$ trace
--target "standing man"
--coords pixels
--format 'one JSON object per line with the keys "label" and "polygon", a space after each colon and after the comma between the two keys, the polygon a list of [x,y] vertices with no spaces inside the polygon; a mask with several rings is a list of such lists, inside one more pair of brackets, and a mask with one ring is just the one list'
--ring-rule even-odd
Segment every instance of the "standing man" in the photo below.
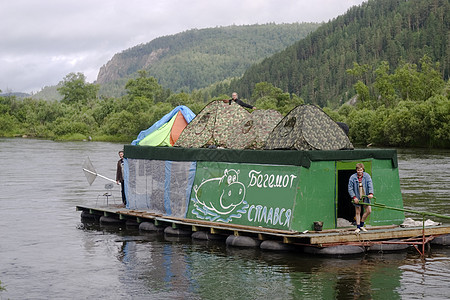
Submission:
{"label": "standing man", "polygon": [[[374,190],[372,180],[370,175],[365,172],[364,163],[356,163],[356,173],[351,176],[349,180],[348,187],[348,192],[354,203],[353,204],[355,208],[355,217],[357,228],[354,232],[358,233],[362,230],[363,232],[367,231],[364,227],[364,223],[367,218],[371,212],[371,205],[365,205],[364,212],[363,216],[361,218],[361,204],[357,204],[361,201],[365,203],[370,203],[370,199],[372,199]],[[363,197],[363,199],[360,198]]]}
{"label": "standing man", "polygon": [[118,152],[120,158],[117,163],[116,179],[116,183],[121,185],[121,189],[122,201],[125,206],[126,204],[126,198],[124,188],[123,168],[123,166],[124,162],[123,161],[124,153],[122,150]]}
{"label": "standing man", "polygon": [[233,101],[243,107],[249,108],[252,109],[256,109],[256,107],[248,104],[244,102],[239,99],[238,98],[238,94],[235,92],[232,93],[232,98],[228,100],[228,102],[231,106],[231,102]]}

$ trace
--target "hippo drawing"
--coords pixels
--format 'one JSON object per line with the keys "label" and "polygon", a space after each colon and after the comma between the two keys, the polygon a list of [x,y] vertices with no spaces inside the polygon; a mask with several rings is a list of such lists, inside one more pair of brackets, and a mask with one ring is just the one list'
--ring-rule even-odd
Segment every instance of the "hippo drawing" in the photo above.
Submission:
{"label": "hippo drawing", "polygon": [[230,214],[238,213],[239,208],[242,208],[245,197],[245,186],[239,180],[239,171],[232,169],[226,169],[222,177],[208,179],[203,181],[199,186],[194,186],[193,189],[196,197],[193,200],[197,209],[197,214],[200,218],[199,213],[205,217],[208,215],[212,215],[224,220],[228,218]]}

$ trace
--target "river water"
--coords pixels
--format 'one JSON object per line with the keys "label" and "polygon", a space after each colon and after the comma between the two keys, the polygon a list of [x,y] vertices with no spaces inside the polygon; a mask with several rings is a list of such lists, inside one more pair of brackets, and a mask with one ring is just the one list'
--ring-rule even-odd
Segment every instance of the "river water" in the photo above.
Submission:
{"label": "river water", "polygon": [[[0,153],[3,162],[0,173],[0,288],[0,299],[399,299],[447,299],[450,292],[450,248],[433,246],[424,260],[414,250],[397,253],[372,253],[368,255],[336,258],[326,258],[302,254],[265,252],[260,250],[228,248],[223,243],[193,241],[189,238],[171,238],[156,234],[144,234],[135,229],[82,224],[75,205],[103,205],[106,180],[98,177],[90,187],[80,167],[86,157],[90,158],[98,173],[113,179],[121,144],[86,142],[60,142],[26,139],[0,139]],[[405,208],[449,214],[447,203],[450,192],[450,151],[445,151],[415,150],[399,150],[399,168]],[[115,184],[109,201],[120,203],[120,190]]]}

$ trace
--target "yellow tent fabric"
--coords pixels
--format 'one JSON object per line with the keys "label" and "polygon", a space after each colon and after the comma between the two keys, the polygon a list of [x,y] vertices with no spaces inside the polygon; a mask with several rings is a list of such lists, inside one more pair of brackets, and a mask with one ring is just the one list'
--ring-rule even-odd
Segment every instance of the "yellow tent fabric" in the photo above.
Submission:
{"label": "yellow tent fabric", "polygon": [[156,146],[172,146],[170,140],[170,136],[172,127],[178,114],[175,114],[170,120],[170,121],[164,124],[159,128],[147,136],[139,142],[139,145]]}

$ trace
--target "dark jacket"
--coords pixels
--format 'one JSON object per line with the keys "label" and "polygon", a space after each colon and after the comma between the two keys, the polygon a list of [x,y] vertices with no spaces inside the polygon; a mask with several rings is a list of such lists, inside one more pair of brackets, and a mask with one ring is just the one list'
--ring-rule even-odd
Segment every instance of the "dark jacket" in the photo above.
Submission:
{"label": "dark jacket", "polygon": [[117,163],[116,180],[117,181],[123,182],[124,181],[123,176],[123,159],[119,159]]}
{"label": "dark jacket", "polygon": [[230,105],[232,101],[234,101],[241,106],[244,107],[252,109],[255,107],[244,102],[239,99],[233,100],[234,99],[229,99],[229,103]]}

